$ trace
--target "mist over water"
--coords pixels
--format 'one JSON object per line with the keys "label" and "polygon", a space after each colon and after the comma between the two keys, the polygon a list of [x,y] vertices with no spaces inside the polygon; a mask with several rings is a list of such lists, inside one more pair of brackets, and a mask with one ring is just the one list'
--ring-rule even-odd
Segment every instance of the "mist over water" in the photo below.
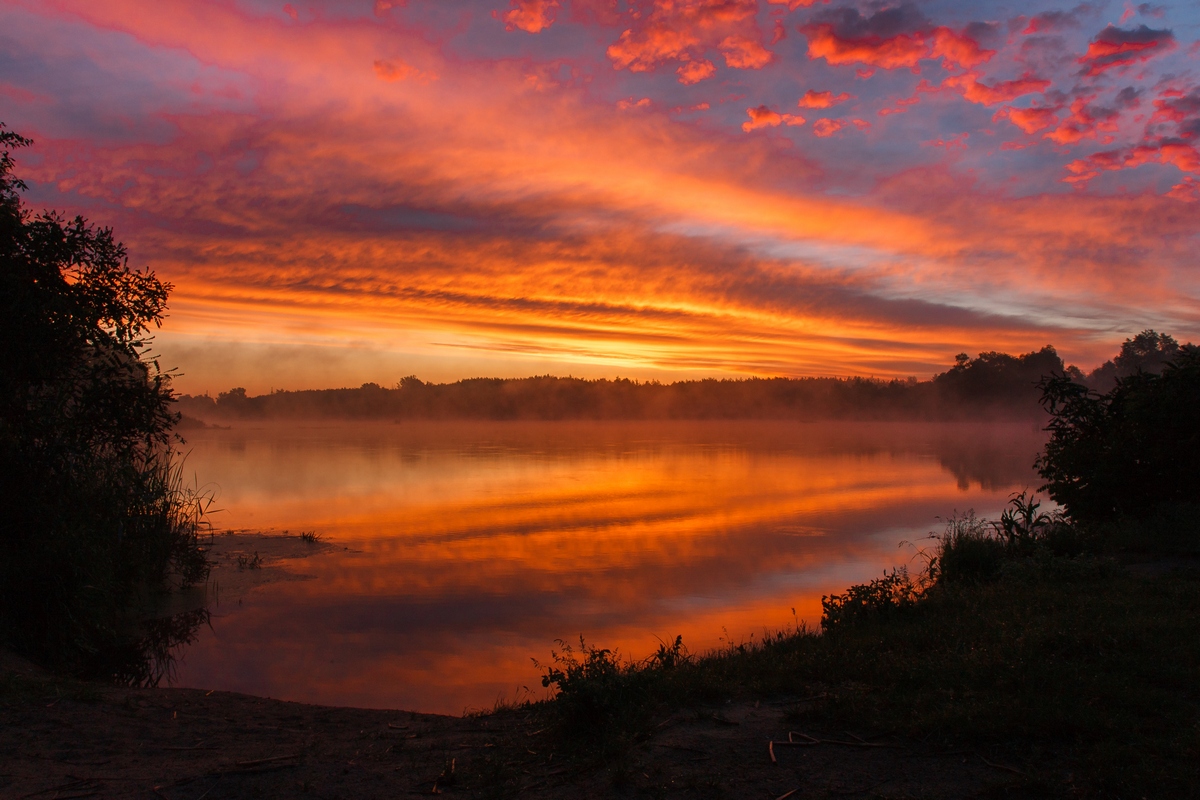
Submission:
{"label": "mist over water", "polygon": [[910,560],[916,543],[955,510],[996,516],[1011,492],[1039,483],[1031,465],[1045,435],[1032,423],[527,422],[363,423],[256,423],[189,432],[187,471],[219,488],[217,529],[317,531],[334,547],[288,566],[307,579],[268,582],[239,596],[218,592],[211,623],[178,664],[177,685],[226,689],[307,702],[456,713],[541,688],[531,657],[546,661],[555,639],[587,640],[640,658],[677,633],[695,651],[795,624],[820,619],[820,597]]}

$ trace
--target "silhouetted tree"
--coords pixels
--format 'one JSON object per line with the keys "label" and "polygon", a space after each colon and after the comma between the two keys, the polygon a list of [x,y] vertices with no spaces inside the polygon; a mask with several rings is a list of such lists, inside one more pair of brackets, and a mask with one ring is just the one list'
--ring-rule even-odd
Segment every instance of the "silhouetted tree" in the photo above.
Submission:
{"label": "silhouetted tree", "polygon": [[170,286],[159,281],[151,271],[130,269],[125,250],[109,230],[50,212],[32,215],[19,198],[26,185],[12,175],[11,151],[31,143],[0,125],[0,485],[7,501],[0,522],[0,637],[38,658],[80,668],[103,661],[102,650],[121,639],[124,614],[176,568],[195,580],[206,567],[196,546],[194,522],[171,483],[169,445],[174,415],[169,379],[145,353],[148,329],[161,323]]}
{"label": "silhouetted tree", "polygon": [[970,359],[965,353],[957,355],[955,366],[934,378],[934,385],[940,395],[951,402],[963,405],[980,406],[1027,405],[1035,408],[1038,382],[1045,376],[1064,373],[1064,365],[1053,346],[1047,345],[1040,350],[1017,356],[993,351],[980,353],[976,359]]}
{"label": "silhouetted tree", "polygon": [[1052,498],[1064,506],[1071,517],[1082,522],[1098,522],[1119,517],[1146,518],[1171,505],[1200,503],[1200,376],[1200,350],[1190,345],[1175,349],[1175,358],[1162,364],[1160,373],[1141,371],[1117,379],[1114,389],[1102,395],[1062,375],[1042,381],[1043,403],[1052,416],[1049,426],[1051,437],[1037,465]]}
{"label": "silhouetted tree", "polygon": [[1159,373],[1165,364],[1175,358],[1180,353],[1180,346],[1174,338],[1166,334],[1160,334],[1151,329],[1147,329],[1133,337],[1125,340],[1117,356],[1091,372],[1088,376],[1086,382],[1091,388],[1104,392],[1110,390],[1119,378],[1129,377],[1139,372]]}

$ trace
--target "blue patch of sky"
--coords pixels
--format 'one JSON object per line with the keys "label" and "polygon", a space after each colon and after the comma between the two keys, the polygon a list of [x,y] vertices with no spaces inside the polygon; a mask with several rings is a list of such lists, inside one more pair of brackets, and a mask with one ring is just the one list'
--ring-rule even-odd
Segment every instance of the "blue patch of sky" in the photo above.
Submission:
{"label": "blue patch of sky", "polygon": [[16,102],[18,112],[9,116],[14,125],[19,119],[54,137],[83,137],[97,143],[131,141],[167,141],[175,130],[161,115],[217,109],[249,112],[253,107],[253,89],[245,75],[205,65],[183,51],[149,47],[126,33],[99,30],[82,22],[46,18],[17,10],[0,10],[0,80],[45,98],[26,103]]}

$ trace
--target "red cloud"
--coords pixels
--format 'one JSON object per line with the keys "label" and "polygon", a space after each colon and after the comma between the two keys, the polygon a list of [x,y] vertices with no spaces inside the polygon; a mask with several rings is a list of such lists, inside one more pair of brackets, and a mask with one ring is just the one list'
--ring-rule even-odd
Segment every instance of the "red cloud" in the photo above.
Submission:
{"label": "red cloud", "polygon": [[810,7],[818,2],[827,3],[831,0],[767,0],[768,5],[786,5],[790,11],[800,7]]}
{"label": "red cloud", "polygon": [[943,87],[958,89],[969,102],[985,105],[992,105],[1003,102],[1008,102],[1023,95],[1036,92],[1043,92],[1051,86],[1051,81],[1038,78],[1029,73],[1024,74],[1021,78],[997,83],[990,86],[980,82],[978,73],[969,72],[962,75],[949,77],[942,83]]}
{"label": "red cloud", "polygon": [[1080,7],[1069,12],[1061,11],[1049,11],[1038,14],[1029,19],[1028,24],[1021,32],[1026,35],[1042,33],[1069,28],[1079,27],[1079,17]]}
{"label": "red cloud", "polygon": [[956,32],[944,26],[933,27],[913,6],[904,5],[879,11],[869,17],[864,17],[855,9],[840,9],[823,15],[815,22],[798,29],[808,37],[808,52],[811,59],[824,58],[831,65],[864,64],[885,69],[908,68],[916,69],[922,59],[943,58],[948,65],[970,68],[988,61],[996,52],[983,49],[975,39],[963,32]]}
{"label": "red cloud", "polygon": [[499,11],[494,11],[492,16],[501,18],[505,22],[506,30],[520,29],[530,33],[537,33],[553,24],[556,12],[560,4],[559,0],[510,0],[511,9],[501,15]]}
{"label": "red cloud", "polygon": [[1058,124],[1059,120],[1057,114],[1061,107],[1035,107],[1025,108],[1006,107],[999,110],[993,117],[993,121],[1006,119],[1026,133],[1031,134]]}
{"label": "red cloud", "polygon": [[[1196,90],[1186,96],[1181,90],[1163,92],[1159,99],[1154,101],[1155,111],[1151,117],[1151,122],[1173,122],[1180,125],[1191,120],[1200,119],[1200,90]],[[1185,131],[1182,135],[1186,138],[1192,138],[1200,133],[1200,127],[1194,124],[1188,127],[1194,129]]]}
{"label": "red cloud", "polygon": [[943,148],[947,150],[956,149],[966,149],[966,141],[969,137],[969,133],[963,132],[947,139],[939,139],[923,142],[922,144],[928,146]]}
{"label": "red cloud", "polygon": [[742,128],[747,133],[757,129],[769,127],[776,127],[782,124],[790,126],[799,126],[805,124],[805,118],[799,116],[787,114],[781,114],[771,110],[765,104],[754,108],[748,108],[747,113],[751,119],[747,122],[743,123]]}
{"label": "red cloud", "polygon": [[1146,61],[1155,56],[1173,50],[1177,44],[1171,30],[1155,30],[1143,25],[1133,30],[1125,30],[1110,24],[1091,42],[1085,55],[1078,62],[1086,67],[1086,76],[1093,77],[1113,68]]}
{"label": "red cloud", "polygon": [[822,118],[813,123],[813,134],[818,137],[828,137],[836,133],[842,129],[844,125],[843,119],[828,119]]}
{"label": "red cloud", "polygon": [[712,49],[720,53],[730,68],[759,69],[772,61],[774,55],[764,47],[762,33],[755,20],[757,0],[642,0],[631,14],[632,24],[606,51],[615,69],[628,69],[633,72],[650,71],[665,63],[677,62],[681,83],[691,84],[712,76],[716,68],[704,54]]}
{"label": "red cloud", "polygon": [[1087,105],[1095,96],[1079,97],[1071,103],[1070,114],[1058,127],[1043,136],[1060,145],[1073,144],[1085,138],[1094,138],[1097,131],[1116,130],[1116,125],[1111,121],[1118,113],[1107,109],[1093,109]]}
{"label": "red cloud", "polygon": [[384,60],[375,60],[373,66],[374,70],[378,78],[387,81],[395,81],[404,80],[411,77],[427,77],[417,69],[399,60],[390,61]]}
{"label": "red cloud", "polygon": [[802,108],[829,108],[854,98],[850,94],[843,92],[835,96],[832,91],[823,91],[819,92],[812,90],[808,90],[805,94],[798,102],[798,106]]}
{"label": "red cloud", "polygon": [[[1079,159],[1068,164],[1066,168],[1071,174],[1063,180],[1069,183],[1084,184],[1104,171],[1110,171],[1135,168],[1147,163],[1161,163],[1173,165],[1183,172],[1190,173],[1200,173],[1200,152],[1192,145],[1180,142],[1168,142],[1159,144],[1142,144],[1124,151],[1107,151],[1095,153],[1083,159]],[[1172,191],[1181,188],[1177,185]]]}

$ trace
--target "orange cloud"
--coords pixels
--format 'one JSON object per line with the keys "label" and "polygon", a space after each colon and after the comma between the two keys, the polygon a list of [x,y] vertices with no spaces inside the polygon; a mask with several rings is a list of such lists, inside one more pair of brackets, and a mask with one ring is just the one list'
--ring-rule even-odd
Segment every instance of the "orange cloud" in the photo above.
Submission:
{"label": "orange cloud", "polygon": [[942,58],[947,65],[971,68],[982,64],[995,55],[995,51],[983,49],[977,41],[964,32],[956,32],[944,26],[932,26],[913,6],[899,6],[880,10],[868,18],[853,9],[840,9],[825,14],[799,29],[808,37],[808,54],[811,59],[823,58],[831,65],[863,64],[884,69],[910,68],[917,70],[920,60]]}
{"label": "orange cloud", "polygon": [[[1157,144],[1141,144],[1128,149],[1098,152],[1069,163],[1066,168],[1070,175],[1063,181],[1080,185],[1085,184],[1102,172],[1136,168],[1148,163],[1169,164],[1186,173],[1200,173],[1200,151],[1193,145],[1182,142],[1166,142]],[[1185,190],[1174,194],[1186,194]],[[1186,180],[1183,186],[1186,191]]]}
{"label": "orange cloud", "polygon": [[1125,30],[1110,24],[1094,38],[1084,56],[1078,62],[1086,67],[1086,75],[1092,78],[1108,70],[1146,61],[1156,56],[1173,50],[1176,46],[1175,38],[1170,30],[1155,30],[1143,25],[1133,30]]}
{"label": "orange cloud", "polygon": [[1057,114],[1061,107],[1035,107],[1026,108],[1006,107],[999,110],[993,117],[993,121],[1006,119],[1026,133],[1031,134],[1058,124],[1059,120]]}
{"label": "orange cloud", "polygon": [[492,14],[503,20],[508,31],[518,29],[531,33],[537,33],[553,24],[556,12],[560,4],[559,0],[511,0],[512,9],[501,14],[498,10]]}
{"label": "orange cloud", "polygon": [[812,131],[815,136],[823,138],[831,136],[841,130],[845,123],[840,119],[833,119],[823,118],[814,122]]}
{"label": "orange cloud", "polygon": [[836,95],[831,91],[823,91],[819,92],[812,90],[808,90],[802,98],[798,101],[798,106],[802,108],[829,108],[847,101],[854,98],[853,96],[845,92],[840,93]]}
{"label": "orange cloud", "polygon": [[765,105],[747,109],[747,113],[750,118],[748,122],[743,123],[742,130],[746,132],[768,127],[776,127],[782,124],[790,126],[802,126],[806,121],[804,117],[774,112]]}
{"label": "orange cloud", "polygon": [[1043,92],[1051,86],[1051,81],[1038,78],[1028,72],[1019,79],[999,82],[989,86],[979,81],[979,73],[968,72],[958,76],[951,76],[943,81],[942,86],[958,90],[968,102],[984,105],[992,105],[1003,102],[1007,102],[1024,95],[1037,92]]}
{"label": "orange cloud", "polygon": [[830,0],[767,0],[768,5],[778,5],[787,6],[789,12],[801,7],[809,7],[819,2],[824,3],[830,2]]}
{"label": "orange cloud", "polygon": [[1097,131],[1115,130],[1116,126],[1112,119],[1116,116],[1116,111],[1106,110],[1098,112],[1089,106],[1090,101],[1094,99],[1094,94],[1077,98],[1070,105],[1070,114],[1055,129],[1045,134],[1043,137],[1061,145],[1074,144],[1085,138],[1095,138]]}
{"label": "orange cloud", "polygon": [[764,47],[762,33],[755,20],[757,0],[652,0],[650,11],[634,14],[631,26],[606,51],[615,69],[628,69],[633,72],[651,71],[668,62],[679,62],[680,83],[691,84],[712,76],[716,69],[704,54],[714,50],[722,55],[728,67],[743,69],[760,69],[772,61],[774,55]]}
{"label": "orange cloud", "polygon": [[417,76],[421,74],[417,69],[401,61],[376,60],[373,65],[375,73],[381,80],[390,81],[397,81]]}
{"label": "orange cloud", "polygon": [[928,146],[942,148],[947,150],[956,149],[966,149],[966,142],[969,137],[969,133],[963,132],[947,139],[939,139],[923,142],[923,146]]}

